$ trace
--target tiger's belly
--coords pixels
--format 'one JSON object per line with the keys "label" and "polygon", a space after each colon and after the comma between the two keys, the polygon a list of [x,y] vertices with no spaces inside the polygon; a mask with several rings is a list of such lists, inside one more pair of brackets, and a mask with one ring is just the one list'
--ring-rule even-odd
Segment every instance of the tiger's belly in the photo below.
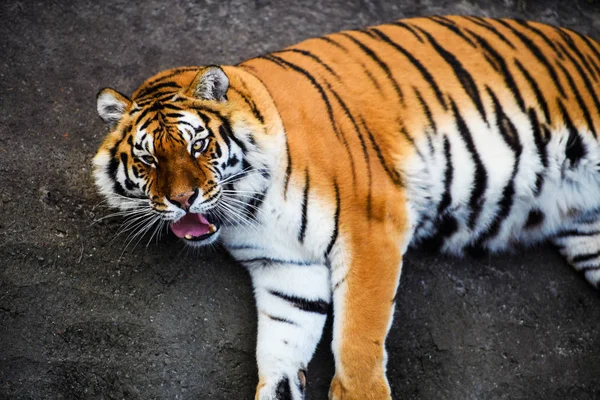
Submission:
{"label": "tiger's belly", "polygon": [[417,215],[412,244],[425,244],[446,252],[460,254],[466,251],[483,249],[499,251],[519,243],[529,244],[541,241],[566,228],[570,222],[596,218],[600,213],[600,147],[591,133],[565,130],[552,132],[541,142],[529,124],[524,124],[516,131],[518,144],[512,143],[493,129],[469,130],[469,137],[449,129],[442,135],[429,134],[428,138],[416,142],[417,154],[401,167],[407,179],[407,192],[410,205]]}

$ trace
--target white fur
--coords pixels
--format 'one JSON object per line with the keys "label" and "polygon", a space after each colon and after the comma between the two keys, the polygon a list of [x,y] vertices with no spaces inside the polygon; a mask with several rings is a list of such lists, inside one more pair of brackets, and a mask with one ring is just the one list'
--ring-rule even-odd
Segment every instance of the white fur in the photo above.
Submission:
{"label": "white fur", "polygon": [[[477,113],[468,111],[461,115],[468,127],[478,154],[487,172],[487,185],[483,197],[483,206],[475,226],[471,230],[467,223],[471,210],[469,202],[474,176],[474,161],[457,129],[455,120],[450,112],[438,120],[438,131],[445,133],[451,144],[453,172],[451,191],[452,202],[448,209],[450,213],[458,222],[458,230],[444,241],[442,251],[459,254],[489,227],[498,211],[503,189],[509,182],[516,161],[518,166],[514,181],[513,203],[507,216],[502,220],[498,233],[483,244],[493,252],[509,248],[516,242],[530,244],[550,238],[558,231],[567,227],[577,228],[582,226],[578,219],[600,208],[600,174],[597,167],[600,162],[600,145],[591,132],[584,130],[579,131],[587,153],[573,166],[566,156],[569,133],[565,126],[551,133],[551,138],[545,146],[549,166],[544,170],[535,145],[532,127],[528,118],[516,105],[505,99],[503,109],[517,129],[522,151],[519,159],[502,138],[497,126],[491,117],[489,128]],[[430,219],[415,232],[415,242],[419,242],[435,233],[438,226],[436,214],[444,188],[445,157],[443,157],[443,135],[433,136],[434,153],[427,164],[416,155],[406,159],[400,168],[407,180],[407,195],[410,207],[416,211],[420,219]],[[600,237],[571,237],[563,252],[570,262],[569,254],[575,256],[585,251],[600,250]],[[524,227],[531,210],[539,210],[544,216],[543,222],[537,227]],[[543,173],[544,181],[541,193],[535,195],[536,177],[539,172]],[[586,277],[596,283],[597,270],[586,272]],[[416,143],[422,145],[427,139],[423,137]],[[583,241],[585,246],[574,246]]]}

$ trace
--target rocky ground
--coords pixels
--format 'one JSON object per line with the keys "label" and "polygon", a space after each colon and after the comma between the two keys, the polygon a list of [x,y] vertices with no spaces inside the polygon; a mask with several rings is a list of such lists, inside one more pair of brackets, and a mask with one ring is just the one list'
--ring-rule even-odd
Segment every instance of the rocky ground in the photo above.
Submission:
{"label": "rocky ground", "polygon": [[[487,0],[406,0],[397,2],[324,0],[310,2],[255,0],[183,2],[146,1],[143,7],[131,1],[72,1],[3,1],[0,6],[0,309],[0,399],[252,399],[257,378],[254,357],[256,317],[248,275],[222,251],[190,252],[172,237],[124,250],[124,237],[117,237],[120,219],[97,221],[109,213],[94,190],[89,163],[106,130],[95,113],[95,93],[107,85],[129,94],[146,78],[162,69],[184,65],[232,63],[317,35],[409,16],[436,14],[471,14],[483,16],[515,16],[564,25],[600,39],[600,7],[582,0]],[[462,260],[416,252],[409,253],[401,282],[394,323],[389,338],[389,379],[396,399],[600,399],[600,296],[567,266],[552,248],[542,247],[509,255]],[[325,399],[333,370],[329,331],[322,342],[308,372],[309,399]]]}

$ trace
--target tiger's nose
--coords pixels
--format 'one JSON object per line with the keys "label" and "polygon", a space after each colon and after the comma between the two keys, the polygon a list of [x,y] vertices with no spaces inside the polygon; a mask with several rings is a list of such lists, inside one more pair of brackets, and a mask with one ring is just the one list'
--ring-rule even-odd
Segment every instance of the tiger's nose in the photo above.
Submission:
{"label": "tiger's nose", "polygon": [[169,197],[170,202],[187,211],[198,195],[198,189],[193,190],[195,191],[190,191],[182,193]]}

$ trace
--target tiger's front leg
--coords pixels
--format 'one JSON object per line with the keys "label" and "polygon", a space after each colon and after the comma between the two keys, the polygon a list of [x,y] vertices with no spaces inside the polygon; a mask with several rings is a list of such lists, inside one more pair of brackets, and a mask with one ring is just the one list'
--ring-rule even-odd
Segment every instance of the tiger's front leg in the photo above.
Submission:
{"label": "tiger's front leg", "polygon": [[269,260],[265,263],[259,262],[254,265],[248,265],[254,287],[258,316],[257,359],[259,374],[259,382],[256,393],[256,400],[303,400],[306,383],[306,368],[321,337],[330,301],[329,269],[325,266],[317,264],[304,265]]}
{"label": "tiger's front leg", "polygon": [[[391,324],[395,300],[395,296],[401,272],[401,245],[391,237],[373,237],[363,237],[353,242],[350,263],[344,264],[332,265],[332,278],[334,317],[333,339],[332,346],[335,358],[336,372],[331,385],[329,396],[331,400],[386,400],[392,398],[386,375],[387,356],[385,348],[385,340]],[[379,230],[380,235],[386,230]]]}

